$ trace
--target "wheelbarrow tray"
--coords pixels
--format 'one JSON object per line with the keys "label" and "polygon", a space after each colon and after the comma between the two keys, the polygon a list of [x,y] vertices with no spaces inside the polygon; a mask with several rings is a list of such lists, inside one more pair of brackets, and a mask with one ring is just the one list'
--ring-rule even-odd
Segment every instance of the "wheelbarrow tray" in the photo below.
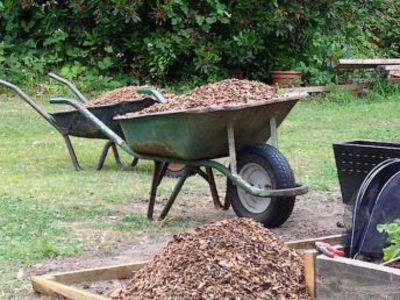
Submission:
{"label": "wheelbarrow tray", "polygon": [[[98,128],[97,126],[76,110],[71,110],[69,111],[64,111],[51,113],[57,124],[61,130],[65,131],[66,134],[73,136],[87,138],[108,139]],[[147,98],[142,100],[121,102],[116,104],[99,106],[88,107],[88,110],[92,113],[107,126],[120,136],[124,136],[118,121],[114,120],[114,117],[118,115],[123,115],[132,112],[136,112],[141,110],[154,104],[154,100],[150,98]]]}
{"label": "wheelbarrow tray", "polygon": [[182,160],[193,160],[208,159],[228,156],[229,152],[227,133],[227,128],[229,124],[233,125],[236,149],[240,151],[243,146],[254,143],[264,143],[270,138],[271,134],[269,123],[271,118],[275,118],[278,127],[294,106],[306,94],[295,94],[297,95],[284,96],[266,101],[260,101],[249,104],[223,108],[211,107],[203,109],[191,109],[179,111],[156,113],[136,116],[130,114],[116,118],[120,123],[126,140],[133,151],[144,155],[165,157]]}

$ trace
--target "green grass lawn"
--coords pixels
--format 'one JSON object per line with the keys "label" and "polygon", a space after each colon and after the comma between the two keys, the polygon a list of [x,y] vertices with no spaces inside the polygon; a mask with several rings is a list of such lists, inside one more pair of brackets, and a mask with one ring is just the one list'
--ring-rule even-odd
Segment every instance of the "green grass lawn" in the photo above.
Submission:
{"label": "green grass lawn", "polygon": [[[26,278],[17,278],[18,269],[55,256],[68,256],[77,255],[86,247],[95,247],[93,240],[71,229],[72,225],[82,229],[111,229],[123,235],[145,230],[150,233],[177,229],[191,225],[169,222],[150,224],[143,215],[124,212],[113,208],[147,198],[150,186],[152,163],[142,161],[136,169],[128,171],[120,171],[110,159],[101,173],[94,169],[104,141],[73,139],[81,165],[86,169],[80,173],[74,171],[60,135],[18,98],[2,95],[0,99],[0,299],[13,297]],[[400,142],[400,94],[393,94],[386,97],[371,97],[367,100],[354,99],[343,93],[319,101],[307,101],[297,105],[279,130],[279,141],[282,152],[287,156],[295,171],[298,181],[308,184],[313,188],[321,190],[336,186],[337,182],[331,143],[361,138]],[[171,192],[175,180],[169,179],[161,186],[160,195],[166,195]],[[194,190],[203,183],[192,178],[190,188]],[[37,100],[44,104],[44,99]]]}

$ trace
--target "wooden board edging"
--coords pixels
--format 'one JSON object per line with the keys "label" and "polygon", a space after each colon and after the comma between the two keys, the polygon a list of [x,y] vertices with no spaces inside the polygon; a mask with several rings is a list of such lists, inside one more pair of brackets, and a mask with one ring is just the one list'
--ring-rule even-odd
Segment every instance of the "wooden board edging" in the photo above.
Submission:
{"label": "wooden board edging", "polygon": [[62,296],[68,299],[79,300],[109,300],[111,299],[100,295],[91,293],[74,287],[63,284],[45,277],[36,276],[31,278],[32,285],[35,291],[44,295],[52,296],[56,297],[58,296]]}
{"label": "wooden board edging", "polygon": [[33,289],[37,292],[45,295],[54,296],[60,295],[68,299],[79,300],[109,300],[110,298],[95,294],[70,286],[72,284],[86,282],[93,282],[98,281],[129,278],[131,273],[138,270],[145,265],[149,261],[144,261],[142,262],[137,262],[129,264],[118,265],[86,269],[77,271],[57,273],[53,274],[39,276],[35,276],[31,278]]}
{"label": "wooden board edging", "polygon": [[318,255],[315,260],[315,275],[316,299],[321,300],[352,299],[353,300],[371,299],[378,300],[394,300],[400,299],[400,269],[391,268],[367,262],[341,257],[330,258],[323,255]]}
{"label": "wooden board edging", "polygon": [[340,244],[342,241],[343,236],[342,234],[338,234],[338,235],[325,236],[323,237],[306,239],[297,241],[287,242],[285,244],[292,249],[298,250],[302,250],[313,249],[315,245],[315,241],[316,242],[322,241],[331,244]]}
{"label": "wooden board edging", "polygon": [[150,261],[143,261],[141,262],[136,262],[127,264],[108,266],[97,268],[93,268],[76,271],[59,273],[53,274],[50,276],[56,281],[65,284],[72,284],[79,283],[83,281],[90,282],[107,280],[118,279],[124,279],[129,278],[132,272],[139,270],[142,267]]}
{"label": "wooden board edging", "polygon": [[[88,292],[69,285],[85,282],[93,282],[98,281],[129,278],[130,273],[136,271],[145,265],[149,261],[144,261],[127,264],[85,269],[77,271],[56,273],[32,277],[31,280],[33,288],[35,291],[44,295],[55,296],[60,295],[68,299],[79,300],[110,300],[110,298]],[[343,235],[334,235],[317,238],[314,238],[284,243],[292,249],[303,250],[312,249],[316,241],[323,241],[334,244],[339,243]],[[314,259],[317,254],[317,251],[304,251],[305,274],[307,287],[312,294],[315,292]]]}

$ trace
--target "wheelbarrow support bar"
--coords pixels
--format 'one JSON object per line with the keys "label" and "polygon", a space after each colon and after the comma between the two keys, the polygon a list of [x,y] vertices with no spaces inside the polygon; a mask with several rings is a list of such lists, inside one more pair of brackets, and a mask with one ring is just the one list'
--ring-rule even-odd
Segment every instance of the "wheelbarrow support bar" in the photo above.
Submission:
{"label": "wheelbarrow support bar", "polygon": [[205,160],[201,161],[195,161],[196,165],[203,166],[215,169],[227,177],[232,181],[232,183],[240,187],[247,192],[255,196],[264,197],[288,197],[302,195],[308,192],[308,186],[297,186],[292,188],[278,189],[262,189],[252,186],[241,178],[238,174],[232,174],[230,170],[222,164],[215,161]]}
{"label": "wheelbarrow support bar", "polygon": [[77,96],[79,100],[83,103],[87,102],[87,98],[76,88],[76,86],[66,79],[54,73],[51,72],[47,74],[49,77],[56,80],[65,85]]}

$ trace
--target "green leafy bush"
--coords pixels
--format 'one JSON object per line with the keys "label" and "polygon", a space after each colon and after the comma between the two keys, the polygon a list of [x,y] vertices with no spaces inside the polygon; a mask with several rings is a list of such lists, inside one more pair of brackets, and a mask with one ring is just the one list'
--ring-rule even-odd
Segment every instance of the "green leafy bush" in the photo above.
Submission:
{"label": "green leafy bush", "polygon": [[337,75],[330,69],[332,60],[342,57],[398,56],[400,51],[400,27],[392,25],[400,21],[400,7],[397,0],[332,1],[326,0],[297,0],[277,1],[243,0],[237,1],[203,0],[152,0],[148,1],[108,0],[76,0],[56,1],[22,0],[0,0],[0,77],[26,84],[32,83],[49,70],[58,70],[65,76],[92,86],[101,80],[111,86],[140,81],[174,82],[179,81],[208,81],[230,76],[268,80],[269,70],[294,68],[304,71],[306,82],[320,84],[335,81]]}
{"label": "green leafy bush", "polygon": [[400,219],[399,219],[389,224],[379,225],[378,226],[378,231],[384,233],[388,235],[387,241],[389,245],[384,250],[384,260],[389,260],[397,257],[400,256]]}

